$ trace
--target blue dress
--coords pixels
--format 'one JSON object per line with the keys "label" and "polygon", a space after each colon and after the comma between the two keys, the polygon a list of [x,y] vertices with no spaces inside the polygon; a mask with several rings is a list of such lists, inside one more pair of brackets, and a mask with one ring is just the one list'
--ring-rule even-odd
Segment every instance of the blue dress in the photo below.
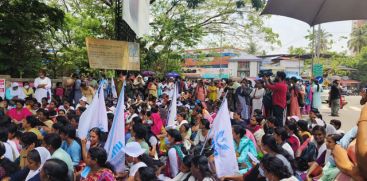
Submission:
{"label": "blue dress", "polygon": [[[250,153],[254,156],[256,157],[258,156],[255,145],[254,144],[248,137],[244,136],[241,139],[239,144],[237,145],[235,141],[234,143],[234,147],[237,154],[238,152],[239,158],[238,156],[237,160],[239,164],[240,174],[244,174],[249,171],[252,167],[251,161],[248,155],[248,153]],[[245,166],[243,166],[243,164],[247,165],[247,167]]]}

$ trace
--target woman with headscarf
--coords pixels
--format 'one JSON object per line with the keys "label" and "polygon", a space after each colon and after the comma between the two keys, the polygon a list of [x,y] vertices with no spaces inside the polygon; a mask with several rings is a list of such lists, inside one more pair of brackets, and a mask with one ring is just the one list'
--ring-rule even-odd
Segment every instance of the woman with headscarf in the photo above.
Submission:
{"label": "woman with headscarf", "polygon": [[21,99],[21,100],[25,99],[26,95],[24,94],[23,89],[21,89],[19,88],[19,84],[15,82],[11,84],[11,86],[6,93],[6,99],[10,100],[13,99]]}
{"label": "woman with headscarf", "polygon": [[52,101],[51,100],[51,87],[52,89],[51,78],[50,80],[47,76],[46,78],[46,74],[45,70],[40,70],[39,73],[39,77],[35,79],[34,84],[34,86],[36,89],[35,93],[35,97],[39,103],[42,103],[42,98],[47,98],[48,102]]}
{"label": "woman with headscarf", "polygon": [[51,158],[50,152],[45,148],[43,147],[37,147],[29,152],[27,156],[28,165],[27,166],[30,170],[25,180],[28,181],[36,181],[40,180],[40,172],[44,163],[49,159]]}

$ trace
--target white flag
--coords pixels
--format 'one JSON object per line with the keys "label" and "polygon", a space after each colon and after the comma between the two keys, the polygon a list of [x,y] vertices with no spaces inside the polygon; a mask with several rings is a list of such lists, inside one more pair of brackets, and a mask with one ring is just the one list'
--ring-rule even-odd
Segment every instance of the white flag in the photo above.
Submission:
{"label": "white flag", "polygon": [[212,127],[210,133],[210,137],[212,137],[212,141],[214,150],[214,155],[216,170],[217,175],[219,178],[225,176],[230,176],[238,174],[239,172],[238,164],[234,147],[233,140],[232,130],[230,118],[230,113],[228,107],[227,99],[225,98],[213,122]]}
{"label": "white flag", "polygon": [[92,103],[88,107],[82,114],[80,117],[80,119],[78,127],[78,137],[83,139],[87,137],[89,130],[95,127],[101,128],[99,129],[104,132],[108,132],[108,123],[107,114],[104,95],[103,84],[103,80],[100,84],[98,89],[94,96]]}
{"label": "white flag", "polygon": [[107,159],[114,167],[116,172],[122,172],[124,171],[125,163],[125,159],[124,155],[123,148],[125,145],[125,129],[124,108],[124,87],[123,85],[119,98],[116,110],[115,111],[114,117],[111,129],[104,147],[108,152],[108,159]]}
{"label": "white flag", "polygon": [[148,33],[149,29],[149,20],[150,10],[149,5],[150,7],[150,1],[148,0],[124,0],[123,3],[123,18],[124,20],[136,34],[138,37],[142,37],[143,35]]}
{"label": "white flag", "polygon": [[167,122],[167,127],[171,127],[171,128],[175,125],[175,121],[177,114],[177,94],[178,94],[177,90],[177,86],[175,85],[174,84],[174,89],[172,98],[170,106],[169,111]]}
{"label": "white flag", "polygon": [[113,77],[112,79],[111,77],[111,90],[113,98],[117,98],[117,94],[116,87],[114,81]]}

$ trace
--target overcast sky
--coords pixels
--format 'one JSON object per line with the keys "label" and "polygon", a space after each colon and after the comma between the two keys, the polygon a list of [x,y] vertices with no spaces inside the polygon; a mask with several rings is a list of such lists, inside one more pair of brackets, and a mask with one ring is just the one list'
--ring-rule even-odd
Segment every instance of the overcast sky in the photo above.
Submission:
{"label": "overcast sky", "polygon": [[[299,47],[306,47],[309,43],[304,37],[308,34],[307,30],[312,28],[307,24],[297,20],[285,17],[279,16],[272,16],[271,18],[265,21],[266,26],[271,27],[275,33],[279,33],[279,38],[282,44],[280,47],[276,47],[274,50],[266,49],[266,52],[269,54],[288,53],[288,49],[290,46]],[[332,34],[334,42],[333,48],[332,49],[339,52],[343,51],[347,51],[347,39],[341,37],[349,37],[352,29],[352,21],[343,21],[339,22],[327,23],[320,25],[323,29]]]}

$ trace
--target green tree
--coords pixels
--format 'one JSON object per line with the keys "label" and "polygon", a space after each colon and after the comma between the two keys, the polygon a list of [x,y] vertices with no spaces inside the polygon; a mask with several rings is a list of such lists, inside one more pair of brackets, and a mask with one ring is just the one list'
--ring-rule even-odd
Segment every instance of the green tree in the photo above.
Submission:
{"label": "green tree", "polygon": [[357,54],[355,58],[357,63],[356,64],[355,68],[358,70],[357,72],[352,74],[352,78],[357,79],[355,80],[359,80],[363,83],[361,84],[367,84],[367,51],[367,47],[363,47],[360,52],[361,53]]}
{"label": "green tree", "polygon": [[64,0],[60,1],[56,0],[48,0],[49,5],[61,9],[65,12],[65,22],[61,29],[57,31],[50,30],[47,36],[49,49],[55,50],[53,52],[48,54],[50,60],[54,60],[47,64],[50,72],[55,76],[69,75],[76,72],[87,73],[94,73],[99,71],[97,70],[93,70],[89,68],[88,59],[86,50],[85,39],[87,37],[93,37],[105,39],[113,39],[115,34],[114,31],[114,12],[113,1],[107,0],[102,1],[88,0],[78,0],[68,1]]}
{"label": "green tree", "polygon": [[[231,45],[240,45],[238,39],[245,36],[240,35],[251,35],[259,34],[261,39],[271,43],[279,43],[278,36],[269,28],[265,27],[259,13],[256,9],[260,9],[263,5],[258,3],[263,1],[244,1],[240,0],[234,1],[210,0],[200,1],[194,8],[189,6],[188,1],[172,0],[169,1],[165,0],[156,0],[151,7],[153,21],[151,24],[151,34],[141,39],[141,53],[142,57],[141,61],[142,69],[153,69],[159,72],[165,72],[173,70],[168,67],[169,64],[178,65],[185,53],[184,50],[190,48],[194,48],[197,44],[202,42],[204,37],[223,37],[232,41]],[[221,45],[228,43],[225,40]],[[250,3],[253,8],[248,7]],[[213,44],[211,41],[206,43]],[[179,69],[179,66],[173,66]]]}
{"label": "green tree", "polygon": [[359,27],[355,27],[351,33],[350,35],[350,39],[348,41],[348,45],[349,49],[353,51],[355,54],[360,53],[361,49],[366,46],[367,46],[367,25],[366,25]]}
{"label": "green tree", "polygon": [[296,55],[303,55],[307,53],[307,50],[304,48],[298,47],[294,47],[293,46],[289,47],[289,51],[288,49],[289,54]]}
{"label": "green tree", "polygon": [[63,23],[64,13],[57,8],[51,7],[37,0],[7,0],[5,1],[1,1],[0,6],[0,72],[14,76],[35,76],[45,59],[44,55],[48,52],[47,40],[44,35],[50,30],[57,31]]}

